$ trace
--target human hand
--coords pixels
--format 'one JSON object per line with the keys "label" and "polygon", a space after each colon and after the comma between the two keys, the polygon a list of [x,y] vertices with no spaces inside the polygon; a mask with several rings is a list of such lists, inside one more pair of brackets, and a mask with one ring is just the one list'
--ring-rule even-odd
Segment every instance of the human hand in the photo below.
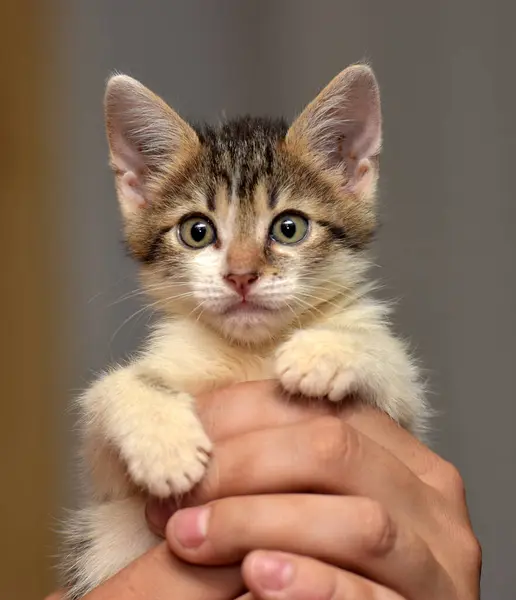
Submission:
{"label": "human hand", "polygon": [[[216,443],[212,464],[204,481],[186,503],[205,507],[180,510],[167,525],[167,540],[175,555],[192,564],[213,565],[243,563],[242,574],[253,598],[304,600],[310,598],[338,600],[344,598],[475,600],[479,595],[480,551],[469,522],[462,481],[456,470],[382,414],[366,407],[346,408],[341,415],[322,416],[321,404],[307,407],[285,402],[268,382],[241,385],[200,399],[201,420]],[[150,503],[147,516],[156,531],[167,521],[167,507]],[[264,574],[277,589],[265,589]]]}

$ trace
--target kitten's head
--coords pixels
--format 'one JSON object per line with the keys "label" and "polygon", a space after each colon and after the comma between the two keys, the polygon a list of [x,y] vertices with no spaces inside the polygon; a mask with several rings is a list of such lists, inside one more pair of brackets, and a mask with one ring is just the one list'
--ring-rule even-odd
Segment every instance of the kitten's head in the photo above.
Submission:
{"label": "kitten's head", "polygon": [[291,324],[324,310],[340,297],[350,294],[361,280],[365,263],[362,253],[375,228],[375,195],[381,136],[381,116],[378,86],[371,70],[362,64],[344,69],[316,98],[289,127],[282,121],[246,118],[226,122],[215,128],[192,128],[158,97],[134,79],[118,74],[108,81],[105,100],[107,132],[119,201],[124,219],[126,239],[134,257],[141,263],[144,285],[165,312],[185,315],[206,324],[238,342],[257,343],[275,336]]}

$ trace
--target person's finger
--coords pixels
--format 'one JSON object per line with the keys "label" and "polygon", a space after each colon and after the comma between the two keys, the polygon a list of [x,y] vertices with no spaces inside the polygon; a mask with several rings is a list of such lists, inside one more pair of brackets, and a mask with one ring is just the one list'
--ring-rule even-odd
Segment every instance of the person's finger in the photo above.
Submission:
{"label": "person's finger", "polygon": [[[283,427],[325,415],[332,415],[362,434],[362,439],[369,438],[379,447],[386,450],[420,479],[442,495],[433,494],[434,501],[443,502],[457,511],[457,516],[467,528],[471,525],[465,498],[465,489],[463,481],[455,467],[440,457],[382,412],[366,404],[344,402],[339,405],[329,405],[326,401],[286,397],[274,381],[261,381],[235,385],[204,396],[200,399],[201,414],[216,439],[224,440],[230,437],[268,428]],[[186,499],[188,504],[203,502],[202,493],[200,498]]]}
{"label": "person's finger", "polygon": [[466,499],[465,485],[456,467],[433,452],[419,440],[401,427],[381,411],[362,406],[342,413],[341,417],[346,423],[372,440],[387,450],[402,463],[406,466],[422,481],[440,494],[432,494],[432,502],[440,502],[448,512],[451,507],[461,523],[467,527],[471,525]]}
{"label": "person's finger", "polygon": [[208,565],[233,564],[239,562],[252,550],[262,548],[307,555],[336,566],[360,574],[418,600],[450,597],[452,589],[449,577],[434,557],[427,545],[405,522],[396,519],[379,503],[368,498],[358,497],[320,496],[313,494],[246,496],[239,498],[224,498],[207,506],[180,511],[173,516],[166,529],[168,543],[174,554],[190,563]]}
{"label": "person's finger", "polygon": [[216,442],[226,438],[261,429],[281,426],[328,414],[337,416],[377,442],[391,452],[417,474],[424,473],[443,462],[440,458],[385,414],[378,410],[365,404],[344,402],[337,404],[318,399],[294,398],[285,394],[274,380],[241,383],[200,395],[197,404],[201,419],[211,438]]}
{"label": "person's finger", "polygon": [[[424,505],[426,486],[420,482],[414,473],[384,448],[337,417],[325,416],[280,427],[255,431],[220,441],[215,447],[207,473],[199,485],[180,502],[183,507],[201,505],[218,498],[232,496],[295,492],[312,492],[366,496],[380,501],[392,510],[413,512]],[[170,503],[155,500],[148,503],[146,515],[150,528],[161,536],[168,519],[178,507],[174,500]]]}
{"label": "person's finger", "polygon": [[458,505],[464,505],[464,487],[456,469],[432,451],[381,411],[365,404],[345,402],[336,405],[320,399],[312,400],[299,397],[291,397],[282,392],[276,381],[268,380],[241,383],[206,394],[201,395],[198,399],[198,407],[201,419],[209,434],[215,442],[256,430],[279,427],[324,415],[334,415],[386,449],[402,462],[420,478],[448,496],[452,494],[451,500]]}
{"label": "person's finger", "polygon": [[[372,440],[336,417],[327,416],[268,430],[254,431],[244,435],[222,441],[215,448],[207,474],[201,483],[185,501],[184,506],[203,504],[214,499],[232,496],[290,492],[312,492],[366,496],[380,501],[390,509],[412,511],[425,501],[422,491],[424,487],[413,473],[389,452]],[[403,500],[400,506],[400,496]]]}
{"label": "person's finger", "polygon": [[112,600],[120,598],[127,600],[154,600],[158,598],[165,600],[174,600],[178,598],[188,598],[188,600],[225,600],[236,597],[245,592],[239,567],[216,567],[204,568],[186,564],[173,556],[166,544],[160,544],[118,573],[114,577],[85,596],[82,600]]}
{"label": "person's finger", "polygon": [[208,393],[200,394],[197,398],[196,405],[202,422],[210,438],[215,442],[251,431],[280,426],[308,419],[318,415],[326,414],[339,410],[333,405],[319,401],[292,398],[283,392],[276,382],[269,380],[240,383]]}
{"label": "person's finger", "polygon": [[465,505],[465,494],[464,485],[459,473],[454,466],[435,453],[426,445],[379,410],[361,404],[350,410],[345,410],[340,416],[346,423],[370,438],[390,452],[403,463],[424,482],[438,490],[457,507]]}
{"label": "person's finger", "polygon": [[[286,398],[274,381],[261,381],[235,385],[200,397],[198,401],[200,416],[209,434],[219,444],[215,447],[221,464],[212,464],[208,476],[196,490],[196,495],[183,497],[183,505],[187,506],[202,503],[223,494],[225,483],[222,479],[230,472],[230,480],[238,466],[238,459],[227,472],[223,468],[224,448],[220,448],[221,444],[229,439],[262,430],[287,426],[330,414],[376,442],[377,446],[385,448],[417,475],[437,489],[444,487],[449,496],[451,490],[456,489],[456,504],[463,506],[464,488],[455,470],[441,459],[395,423],[388,416],[373,408],[363,405],[346,405],[329,407],[323,400],[308,402],[300,398]],[[162,536],[167,520],[177,508],[175,501],[167,503],[150,497],[147,508],[147,517],[150,529]],[[316,454],[322,443],[323,448],[329,445],[323,440],[318,440],[315,430],[313,436],[306,442],[310,446],[314,441],[317,445]],[[250,455],[249,447],[244,445],[242,453],[238,451],[233,454],[236,458]],[[289,491],[286,486],[290,479],[283,479],[283,487],[271,491]],[[249,461],[243,459],[240,463],[245,471]],[[264,489],[257,487],[252,493],[262,493]],[[450,487],[450,478],[458,484]],[[226,447],[237,449],[236,443]],[[442,477],[447,472],[451,477]]]}
{"label": "person's finger", "polygon": [[248,555],[244,561],[242,569],[245,582],[256,600],[321,600],[405,600],[399,594],[365,578],[310,558],[289,554],[257,551]]}

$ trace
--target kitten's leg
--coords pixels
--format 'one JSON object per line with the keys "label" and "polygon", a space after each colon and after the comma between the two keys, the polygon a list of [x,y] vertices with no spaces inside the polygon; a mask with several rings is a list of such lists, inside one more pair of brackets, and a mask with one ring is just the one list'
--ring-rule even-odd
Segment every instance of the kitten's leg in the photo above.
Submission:
{"label": "kitten's leg", "polygon": [[67,600],[78,600],[90,591],[108,579],[134,560],[159,543],[159,539],[149,531],[144,515],[144,500],[138,496],[126,499],[92,505],[75,512],[67,523],[61,565],[61,583],[67,591]]}
{"label": "kitten's leg", "polygon": [[193,399],[187,394],[173,389],[168,377],[158,374],[141,362],[103,376],[79,400],[82,411],[83,455],[84,464],[88,471],[92,505],[76,513],[66,527],[64,552],[61,560],[64,583],[70,590],[70,598],[79,598],[117,572],[157,543],[158,539],[149,531],[145,521],[143,500],[135,493],[137,488],[142,488],[154,496],[165,497],[189,491],[203,476],[208,460],[211,444],[196,414]]}
{"label": "kitten's leg", "polygon": [[[204,476],[211,444],[196,414],[193,397],[174,388],[166,377],[139,363],[119,369],[103,377],[80,400],[83,413],[83,428],[85,435],[85,461],[91,473],[94,493],[98,499],[124,496],[120,492],[127,483],[127,478],[122,468],[114,463],[120,459],[132,482],[155,496],[164,497],[189,491]],[[125,482],[120,481],[121,476],[125,477]]]}
{"label": "kitten's leg", "polygon": [[405,427],[415,432],[421,428],[425,410],[422,389],[418,379],[418,372],[401,342],[392,335],[387,328],[376,325],[374,327],[350,328],[315,328],[298,331],[278,349],[276,360],[276,373],[283,387],[290,393],[298,393],[310,397],[327,397],[333,401],[340,401],[350,394],[356,394],[362,399],[380,408]]}

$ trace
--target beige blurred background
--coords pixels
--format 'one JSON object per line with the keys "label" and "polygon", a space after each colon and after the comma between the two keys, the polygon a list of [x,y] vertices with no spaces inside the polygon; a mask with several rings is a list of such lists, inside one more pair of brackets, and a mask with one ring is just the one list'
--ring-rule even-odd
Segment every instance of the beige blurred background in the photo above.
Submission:
{"label": "beige blurred background", "polygon": [[460,468],[466,482],[473,522],[484,549],[483,598],[514,600],[516,535],[516,408],[513,376],[516,365],[516,207],[513,172],[516,155],[516,85],[514,74],[516,5],[509,0],[412,2],[376,0],[248,0],[161,0],[20,0],[1,3],[4,26],[0,44],[4,75],[1,98],[2,174],[2,376],[5,383],[0,407],[1,493],[0,600],[41,600],[53,585],[54,535],[63,506],[75,503],[73,417],[67,409],[68,401],[100,368],[132,351],[146,331],[147,312],[129,318],[141,307],[136,300],[119,301],[123,295],[135,288],[134,269],[123,253],[116,203],[106,157],[101,105],[105,77],[114,69],[130,73],[164,96],[185,117],[213,119],[242,112],[294,115],[341,68],[364,57],[370,59],[382,85],[385,122],[385,149],[382,167],[383,226],[376,249],[387,296],[398,298],[397,329],[411,338],[427,369],[439,415],[435,422],[434,448]]}

